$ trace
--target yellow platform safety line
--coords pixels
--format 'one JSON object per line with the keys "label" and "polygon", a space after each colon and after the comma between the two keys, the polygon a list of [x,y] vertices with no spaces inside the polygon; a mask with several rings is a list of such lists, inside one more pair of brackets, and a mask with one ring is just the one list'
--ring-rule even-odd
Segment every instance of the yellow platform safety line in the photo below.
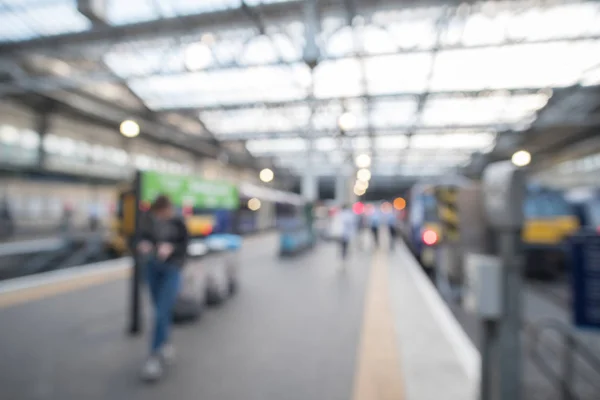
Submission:
{"label": "yellow platform safety line", "polygon": [[370,274],[366,298],[364,316],[354,384],[353,400],[405,400],[403,378],[400,366],[399,351],[392,314],[388,280],[388,264],[386,255],[378,253],[374,259]]}
{"label": "yellow platform safety line", "polygon": [[131,272],[131,268],[123,269],[109,270],[93,274],[70,278],[33,287],[21,289],[0,294],[0,309],[5,308],[46,298],[65,293],[71,292],[85,288],[123,279],[130,276]]}

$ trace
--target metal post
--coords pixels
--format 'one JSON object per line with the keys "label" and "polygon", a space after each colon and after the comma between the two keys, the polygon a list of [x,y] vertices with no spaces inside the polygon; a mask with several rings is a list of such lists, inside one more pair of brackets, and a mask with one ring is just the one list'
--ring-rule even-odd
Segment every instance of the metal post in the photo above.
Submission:
{"label": "metal post", "polygon": [[498,378],[497,369],[493,367],[498,356],[498,328],[497,321],[488,319],[482,320],[481,351],[481,374],[479,400],[492,400],[498,397],[493,394],[497,392]]}
{"label": "metal post", "polygon": [[40,170],[44,170],[46,165],[46,152],[44,146],[44,140],[50,128],[50,117],[52,110],[52,105],[46,105],[42,111],[36,115],[36,129],[39,135],[40,140],[38,149],[37,160],[37,166]]}
{"label": "metal post", "polygon": [[575,354],[574,354],[576,345],[575,340],[572,334],[568,332],[565,337],[563,352],[563,374],[561,383],[562,397],[563,400],[574,400],[573,391],[573,382],[575,374]]}
{"label": "metal post", "polygon": [[522,317],[521,313],[522,303],[522,282],[521,263],[519,258],[518,245],[520,238],[519,231],[504,231],[499,233],[499,245],[503,268],[503,296],[504,314],[500,321],[499,343],[500,359],[500,400],[521,400],[522,384],[521,386],[522,370],[521,329]]}
{"label": "metal post", "polygon": [[142,332],[141,313],[142,315],[141,290],[142,266],[143,261],[136,251],[137,240],[141,224],[141,212],[140,208],[141,186],[141,173],[138,171],[135,178],[133,188],[135,196],[135,232],[132,238],[131,246],[134,253],[134,258],[133,269],[130,282],[130,320],[129,333],[132,335],[137,335]]}

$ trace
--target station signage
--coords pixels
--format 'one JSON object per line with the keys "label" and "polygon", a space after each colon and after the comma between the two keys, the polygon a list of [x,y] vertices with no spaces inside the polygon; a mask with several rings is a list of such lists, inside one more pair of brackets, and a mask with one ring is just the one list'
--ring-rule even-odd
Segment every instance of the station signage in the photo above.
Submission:
{"label": "station signage", "polygon": [[236,186],[227,182],[206,180],[191,176],[167,174],[150,171],[141,172],[140,183],[140,200],[144,202],[151,202],[158,196],[162,194],[167,195],[176,206],[181,207],[189,207],[205,209],[235,209],[239,207],[239,197],[238,190]]}
{"label": "station signage", "polygon": [[579,235],[573,238],[573,245],[572,249],[573,261],[572,293],[573,321],[576,326],[582,328],[587,328],[600,329],[600,236],[595,234],[587,235]]}

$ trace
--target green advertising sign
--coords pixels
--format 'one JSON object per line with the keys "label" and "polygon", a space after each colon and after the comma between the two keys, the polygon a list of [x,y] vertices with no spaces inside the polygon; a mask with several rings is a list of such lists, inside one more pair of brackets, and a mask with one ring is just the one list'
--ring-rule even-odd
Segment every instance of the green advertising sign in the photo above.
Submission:
{"label": "green advertising sign", "polygon": [[151,202],[159,195],[163,194],[168,196],[175,205],[180,206],[211,209],[235,209],[239,207],[239,197],[237,187],[232,184],[224,182],[206,180],[190,176],[186,176],[166,174],[151,171],[141,172],[140,195],[142,201]]}

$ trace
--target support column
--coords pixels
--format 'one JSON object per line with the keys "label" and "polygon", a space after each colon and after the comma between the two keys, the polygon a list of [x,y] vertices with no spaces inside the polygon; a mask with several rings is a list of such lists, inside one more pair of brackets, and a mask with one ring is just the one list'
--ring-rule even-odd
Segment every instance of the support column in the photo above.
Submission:
{"label": "support column", "polygon": [[338,205],[344,205],[342,204],[352,203],[356,201],[356,196],[353,192],[354,184],[354,176],[352,175],[349,176],[344,170],[335,178],[335,200]]}
{"label": "support column", "polygon": [[319,182],[319,177],[315,175],[312,171],[307,171],[302,175],[301,188],[301,193],[304,198],[310,202],[313,202],[317,200],[319,196],[319,190],[318,186]]}
{"label": "support column", "polygon": [[44,140],[50,128],[50,118],[52,111],[52,106],[48,105],[41,110],[36,114],[35,128],[39,135],[40,142],[39,143],[37,158],[37,165],[40,170],[43,170],[45,167],[46,153],[44,147]]}

